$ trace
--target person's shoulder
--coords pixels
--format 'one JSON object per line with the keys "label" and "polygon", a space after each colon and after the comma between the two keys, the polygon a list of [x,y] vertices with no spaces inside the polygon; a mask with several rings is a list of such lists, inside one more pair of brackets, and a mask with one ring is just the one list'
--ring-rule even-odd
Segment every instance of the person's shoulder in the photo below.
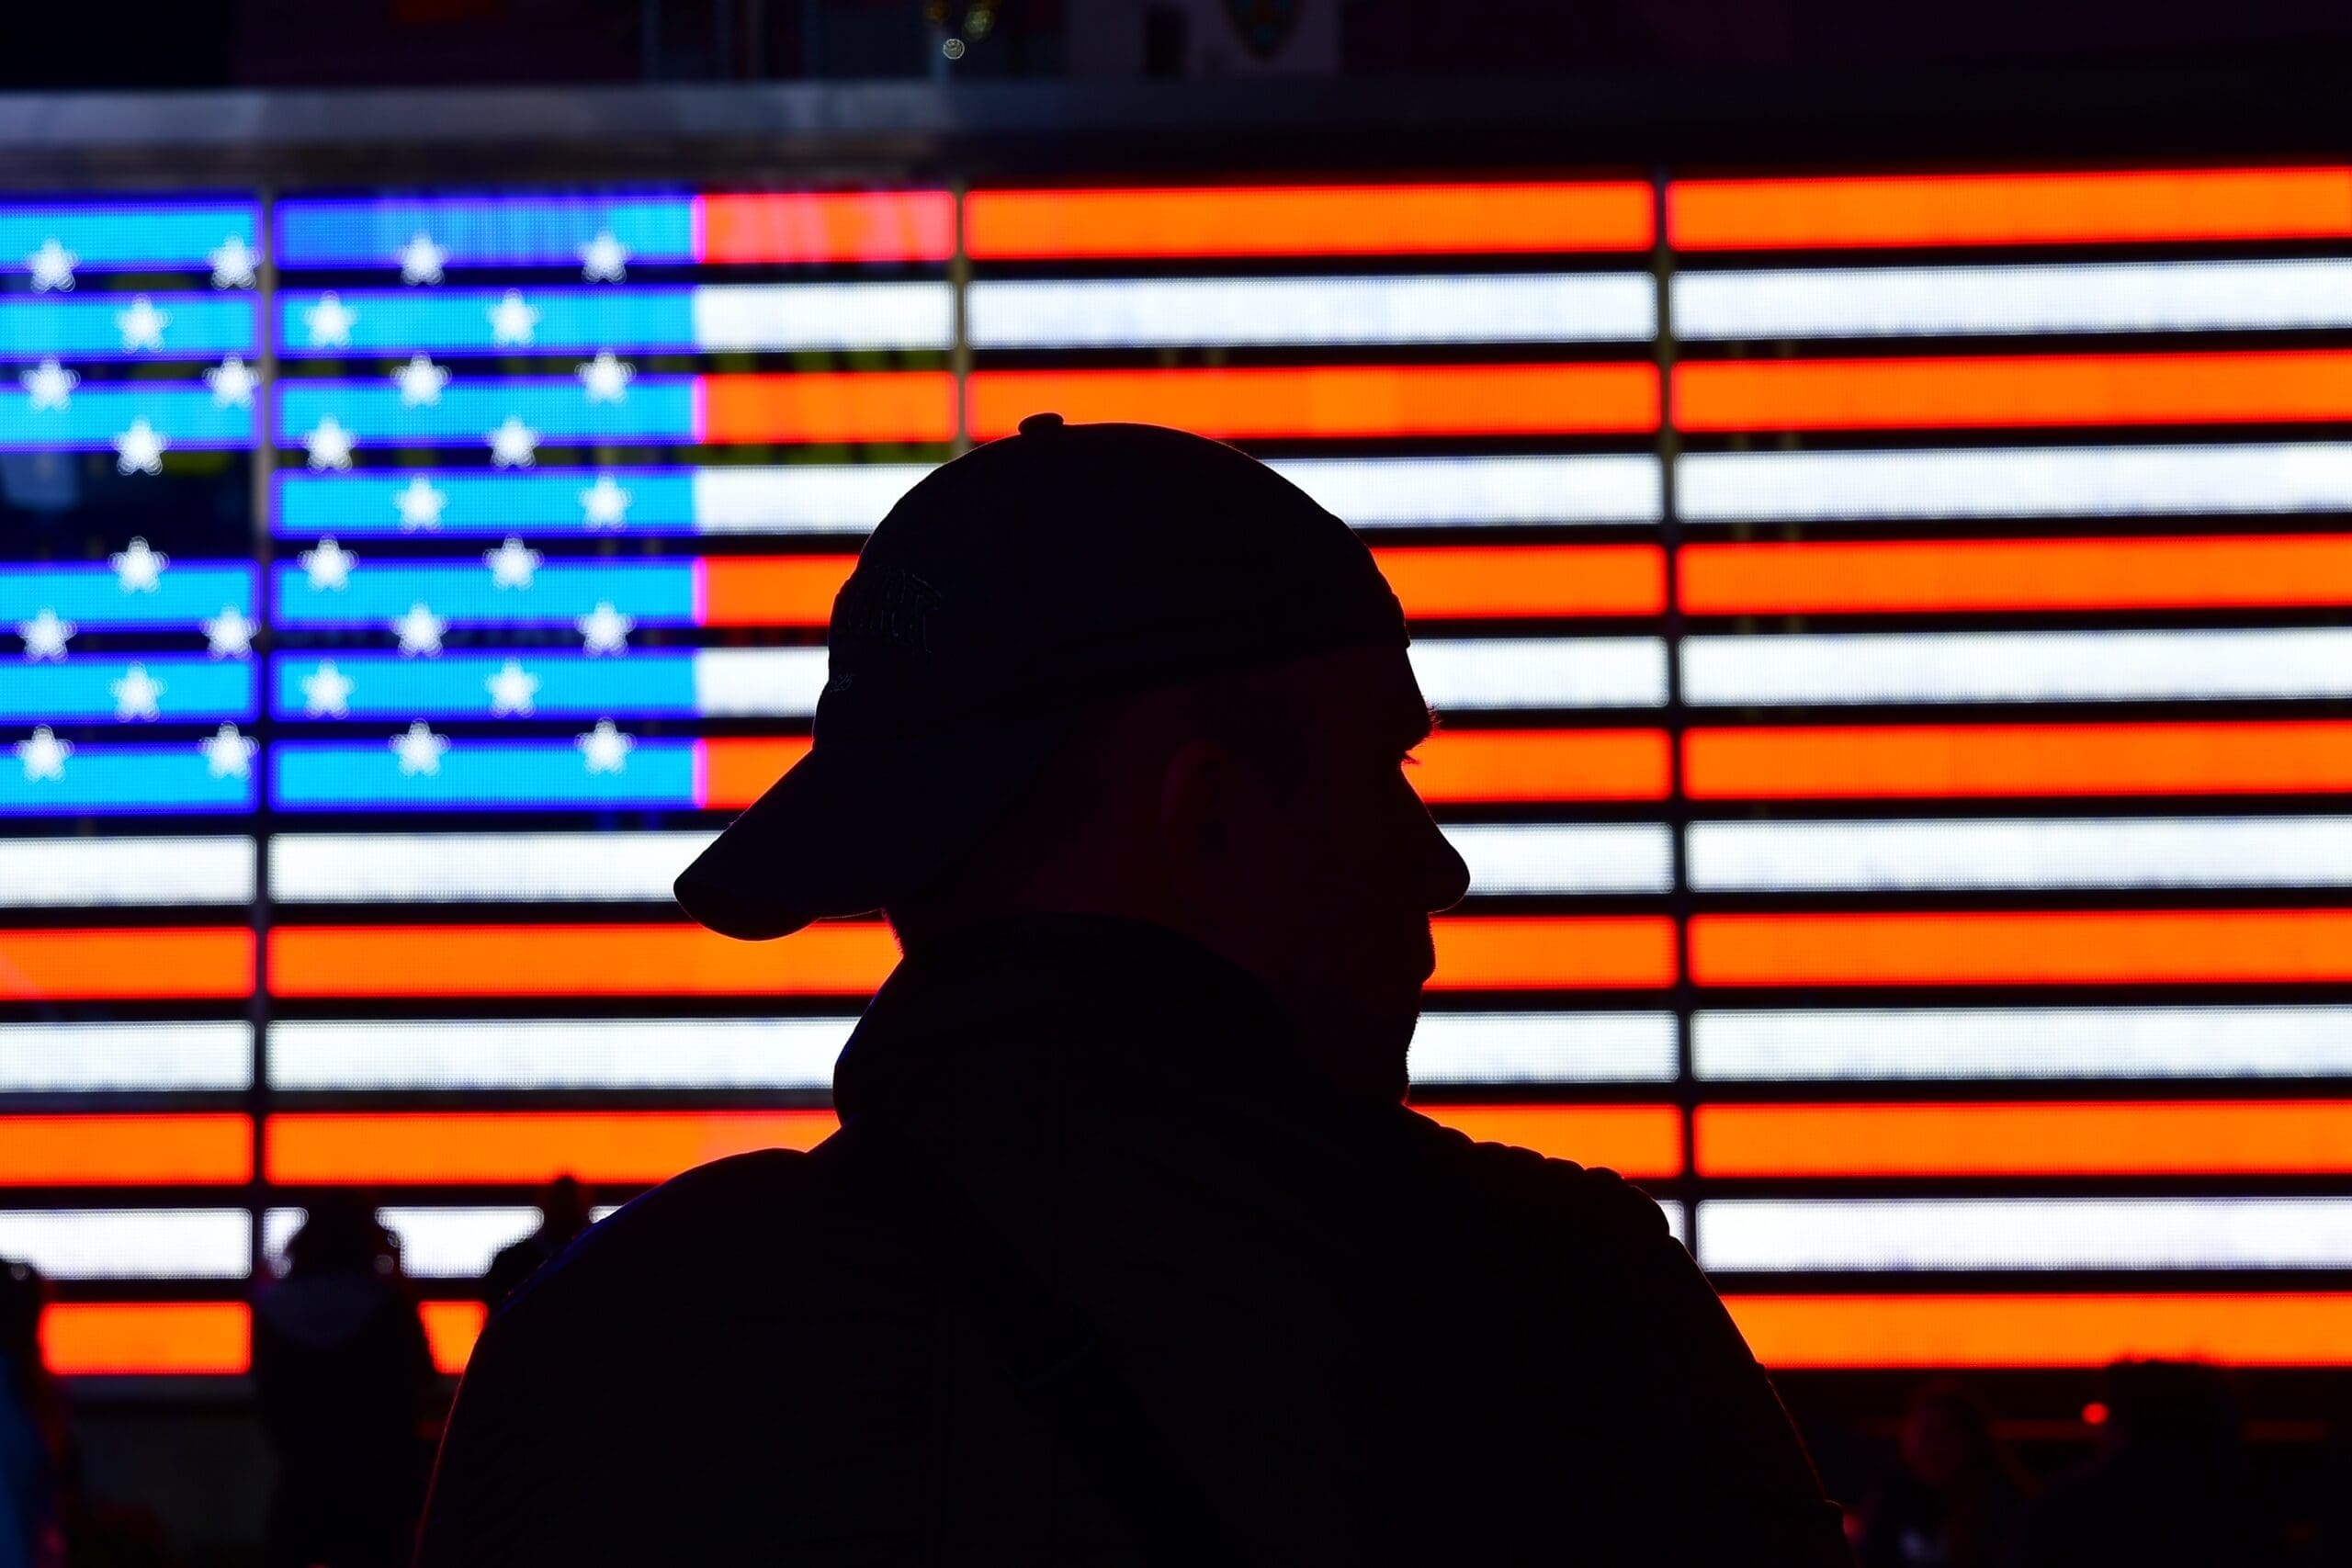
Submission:
{"label": "person's shoulder", "polygon": [[1418,1112],[1399,1108],[1393,1134],[1417,1183],[1506,1224],[1567,1225],[1593,1239],[1636,1247],[1671,1237],[1666,1214],[1653,1199],[1612,1170],[1546,1156],[1521,1146],[1476,1139]]}

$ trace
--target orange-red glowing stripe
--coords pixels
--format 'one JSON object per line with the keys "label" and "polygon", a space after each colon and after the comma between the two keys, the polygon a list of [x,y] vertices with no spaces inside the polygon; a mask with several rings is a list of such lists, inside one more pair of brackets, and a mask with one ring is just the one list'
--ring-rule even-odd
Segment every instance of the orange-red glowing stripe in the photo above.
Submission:
{"label": "orange-red glowing stripe", "polygon": [[808,1149],[832,1134],[837,1122],[830,1111],[487,1111],[277,1114],[265,1122],[265,1179],[280,1183],[345,1184],[539,1183],[568,1173],[589,1182],[652,1183],[730,1155],[771,1147]]}
{"label": "orange-red glowing stripe", "polygon": [[1678,181],[1668,186],[1665,200],[1670,243],[1686,250],[1974,245],[2314,238],[2352,235],[2352,169],[2287,168],[1792,179]]}
{"label": "orange-red glowing stripe", "polygon": [[870,371],[770,374],[710,374],[700,378],[704,439],[723,443],[945,442],[956,436],[955,389],[952,375],[943,371]]}
{"label": "orange-red glowing stripe", "polygon": [[71,1303],[51,1305],[44,1313],[40,1329],[43,1360],[56,1375],[237,1375],[250,1369],[251,1325],[248,1308],[243,1303]]}
{"label": "orange-red glowing stripe", "polygon": [[1664,799],[1671,793],[1673,761],[1667,735],[1658,730],[1441,730],[1415,750],[1416,765],[1408,774],[1425,801],[1434,804],[1482,802]]}
{"label": "orange-red glowing stripe", "polygon": [[1686,545],[1679,553],[1678,587],[1681,609],[1699,615],[1749,615],[2295,606],[2352,604],[2352,536],[2282,536],[2227,537],[1711,544]]}
{"label": "orange-red glowing stripe", "polygon": [[1691,798],[1891,798],[2329,793],[2352,790],[2352,722],[2322,722],[1846,727],[1694,730],[1684,737],[1684,788]]}
{"label": "orange-red glowing stripe", "polygon": [[1656,615],[1666,609],[1666,565],[1663,551],[1654,545],[1399,547],[1375,551],[1375,559],[1409,617],[1430,619]]}
{"label": "orange-red glowing stripe", "polygon": [[1164,369],[977,371],[967,382],[967,422],[973,436],[982,440],[1012,433],[1020,420],[1041,410],[1058,411],[1074,423],[1121,421],[1164,423],[1222,439],[1647,433],[1659,423],[1659,389],[1656,367],[1640,362],[1566,365],[1397,366]]}
{"label": "orange-red glowing stripe", "polygon": [[707,557],[701,565],[702,595],[701,624],[710,626],[824,626],[829,623],[833,599],[855,563],[855,555],[762,558]]}
{"label": "orange-red glowing stripe", "polygon": [[955,197],[945,191],[773,193],[703,196],[697,201],[700,239],[697,258],[707,263],[757,263],[943,261],[954,254]]}
{"label": "orange-red glowing stripe", "polygon": [[1673,1105],[1416,1105],[1419,1113],[1479,1141],[1509,1144],[1589,1167],[1607,1168],[1634,1179],[1679,1176],[1683,1167],[1680,1111]]}
{"label": "orange-red glowing stripe", "polygon": [[85,999],[187,998],[233,998],[249,995],[254,984],[254,938],[250,929],[119,928],[97,930],[0,931],[0,999],[42,1001]]}
{"label": "orange-red glowing stripe", "polygon": [[1774,1369],[1917,1367],[2097,1367],[2125,1359],[2204,1360],[2234,1365],[2329,1366],[2352,1363],[2352,1292],[2304,1294],[1735,1295],[1724,1303],[1758,1359]]}
{"label": "orange-red glowing stripe", "polygon": [[1708,1177],[1905,1177],[2335,1174],[2352,1172],[2352,1103],[2323,1101],[1962,1103],[1705,1105],[1695,1111],[1696,1169]]}
{"label": "orange-red glowing stripe", "polygon": [[1693,981],[1713,986],[2055,985],[2064,984],[2304,983],[2352,979],[2352,909],[2140,910],[2091,911],[1717,914],[1693,916],[1689,931]]}
{"label": "orange-red glowing stripe", "polygon": [[1437,967],[1428,985],[1431,990],[1660,987],[1673,985],[1677,976],[1674,926],[1667,916],[1623,917],[1448,917],[1433,921]]}
{"label": "orange-red glowing stripe", "polygon": [[774,943],[741,943],[691,925],[278,927],[269,934],[272,993],[280,996],[662,996],[863,995],[871,992],[896,964],[899,950],[880,922],[822,922]]}
{"label": "orange-red glowing stripe", "polygon": [[2352,350],[2244,353],[2010,355],[1967,358],[1733,361],[1684,363],[1673,372],[1673,415],[1677,428],[1692,432],[2333,421],[2352,418]]}
{"label": "orange-red glowing stripe", "polygon": [[[1445,547],[1392,548],[1374,551],[1376,561],[1411,618],[1495,618],[1655,615],[1665,609],[1666,572],[1663,551],[1653,545],[1620,546]],[[703,625],[713,626],[787,626],[822,627],[829,622],[833,599],[856,561],[854,555],[764,558],[710,557],[703,563]]]}
{"label": "orange-red glowing stripe", "polygon": [[242,1113],[160,1113],[0,1116],[0,1186],[42,1186],[173,1184],[241,1184],[253,1179],[251,1123]]}
{"label": "orange-red glowing stripe", "polygon": [[1646,250],[1654,237],[1653,192],[1644,181],[1555,184],[973,191],[965,200],[965,250],[973,260],[1273,255],[1406,254]]}
{"label": "orange-red glowing stripe", "polygon": [[420,1315],[435,1368],[447,1375],[461,1374],[487,1320],[487,1306],[478,1302],[443,1300],[419,1303]]}
{"label": "orange-red glowing stripe", "polygon": [[718,739],[702,741],[703,804],[709,808],[739,809],[748,806],[808,753],[811,741],[805,738],[760,739]]}

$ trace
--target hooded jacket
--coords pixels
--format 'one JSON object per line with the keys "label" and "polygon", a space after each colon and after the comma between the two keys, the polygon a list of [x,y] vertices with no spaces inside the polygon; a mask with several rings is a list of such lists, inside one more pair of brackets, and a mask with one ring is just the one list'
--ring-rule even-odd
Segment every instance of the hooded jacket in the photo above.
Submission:
{"label": "hooded jacket", "polygon": [[[1102,1448],[1148,1450],[1245,1562],[1847,1563],[1840,1527],[1765,1375],[1652,1201],[1611,1174],[1464,1138],[1398,1105],[1348,1097],[1312,1074],[1272,997],[1237,967],[1165,930],[1119,920],[1041,915],[945,937],[908,958],[877,994],[838,1063],[834,1097],[844,1132],[808,1156],[764,1151],[691,1170],[594,1227],[492,1317],[463,1382],[440,1454],[419,1561],[424,1568],[497,1563],[1129,1563],[1154,1561],[1153,1521],[1105,1496]],[[1002,1278],[936,1239],[949,1226],[962,1246],[1010,1251],[1012,1273],[1089,1332],[1153,1440],[1058,1422],[1015,1387],[1001,1333],[972,1302]],[[930,1241],[906,1221],[906,1191],[937,1200]]]}

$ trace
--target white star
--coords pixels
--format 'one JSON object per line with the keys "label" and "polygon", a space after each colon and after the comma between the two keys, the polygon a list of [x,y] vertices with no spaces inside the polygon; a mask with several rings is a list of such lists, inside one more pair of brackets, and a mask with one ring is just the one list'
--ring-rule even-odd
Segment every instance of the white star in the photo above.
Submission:
{"label": "white star", "polygon": [[447,492],[440,491],[423,475],[413,476],[405,488],[394,493],[393,500],[400,515],[400,528],[403,532],[437,530],[448,499]]}
{"label": "white star", "polygon": [[229,355],[220,366],[205,370],[203,378],[212,393],[216,407],[251,407],[255,391],[261,384],[261,377],[237,355]]}
{"label": "white star", "polygon": [[575,626],[584,638],[584,650],[588,655],[623,654],[627,652],[627,637],[636,625],[633,618],[618,612],[610,602],[599,602],[590,614],[577,619]]}
{"label": "white star", "polygon": [[156,591],[162,573],[169,564],[170,556],[153,550],[142,536],[133,536],[125,550],[109,555],[109,566],[118,577],[119,589],[126,592]]}
{"label": "white star", "polygon": [[352,326],[357,320],[357,313],[343,303],[336,293],[329,291],[322,294],[316,304],[305,310],[304,317],[311,347],[349,346]]}
{"label": "white star", "polygon": [[243,736],[233,724],[222,723],[213,735],[198,742],[211,777],[245,779],[251,777],[251,763],[259,748],[257,740]]}
{"label": "white star", "polygon": [[56,358],[44,358],[35,368],[21,373],[19,378],[28,397],[30,411],[62,410],[70,406],[71,394],[81,379],[79,373],[62,367]]}
{"label": "white star", "polygon": [[211,267],[211,286],[216,288],[252,288],[255,282],[255,269],[260,256],[240,235],[232,234],[207,256]]}
{"label": "white star", "polygon": [[142,349],[161,350],[164,346],[163,333],[171,319],[169,313],[158,310],[146,294],[134,295],[130,309],[116,313],[116,321],[120,333],[123,351],[129,352]]}
{"label": "white star", "polygon": [[390,739],[390,745],[398,757],[400,773],[404,776],[438,774],[441,757],[450,749],[448,739],[433,732],[424,722],[413,722],[407,730]]}
{"label": "white star", "polygon": [[391,629],[400,637],[399,650],[403,657],[437,655],[442,649],[441,637],[447,625],[446,620],[434,615],[427,605],[420,602],[413,604],[409,610],[391,623]]}
{"label": "white star", "polygon": [[28,782],[62,779],[64,775],[63,764],[75,750],[72,743],[57,739],[49,726],[37,726],[28,740],[17,744],[14,750],[23,766],[24,777]]}
{"label": "white star", "polygon": [[632,500],[631,493],[616,483],[610,475],[600,475],[594,485],[579,492],[586,527],[591,530],[606,527],[617,529],[625,526],[627,511]]}
{"label": "white star", "polygon": [[328,414],[322,417],[317,426],[303,439],[309,467],[314,469],[346,469],[350,468],[355,440],[354,433],[343,426],[334,415]]}
{"label": "white star", "polygon": [[492,713],[496,716],[518,715],[527,716],[534,711],[534,697],[542,684],[538,678],[528,673],[518,660],[510,659],[484,683],[491,699]]}
{"label": "white star", "polygon": [[450,378],[450,371],[435,364],[426,355],[417,354],[392,376],[399,389],[402,404],[407,407],[437,405],[443,389]]}
{"label": "white star", "polygon": [[58,239],[51,236],[25,261],[31,273],[31,287],[38,293],[51,290],[70,291],[74,288],[74,270],[79,259],[75,254],[65,249]]}
{"label": "white star", "polygon": [[443,279],[443,267],[447,256],[447,249],[437,246],[428,234],[420,231],[413,235],[398,254],[403,284],[438,285]]}
{"label": "white star", "polygon": [[634,366],[618,359],[608,350],[601,351],[593,360],[580,366],[577,374],[584,388],[587,401],[591,403],[606,402],[619,403],[625,400],[628,387],[637,374]]}
{"label": "white star", "polygon": [[332,536],[322,537],[317,547],[300,555],[298,560],[307,575],[308,586],[314,590],[340,591],[346,587],[349,574],[357,562],[357,557],[342,547]]}
{"label": "white star", "polygon": [[161,455],[170,445],[169,438],[155,430],[146,417],[142,415],[135,418],[125,431],[111,441],[118,454],[117,468],[124,476],[142,471],[152,475],[161,473]]}
{"label": "white star", "polygon": [[540,553],[527,547],[520,538],[510,536],[496,549],[484,552],[482,559],[492,574],[494,587],[500,590],[514,589],[528,590],[532,586],[534,574],[543,558]]}
{"label": "white star", "polygon": [[75,623],[59,618],[51,607],[43,606],[32,620],[17,623],[17,631],[23,641],[26,659],[32,660],[62,660],[66,656],[66,643],[76,632]]}
{"label": "white star", "polygon": [[244,658],[250,655],[253,637],[259,628],[236,605],[225,605],[218,615],[201,622],[201,626],[208,638],[209,656],[214,659]]}
{"label": "white star", "polygon": [[332,660],[322,660],[312,673],[303,678],[300,683],[304,696],[305,711],[308,716],[342,717],[347,715],[347,703],[356,682],[341,672]]}
{"label": "white star", "polygon": [[157,718],[160,715],[157,700],[167,688],[150,675],[142,664],[132,663],[121,678],[110,683],[110,689],[116,700],[116,717],[123,720]]}
{"label": "white star", "polygon": [[488,313],[495,345],[526,345],[533,344],[536,326],[542,313],[527,304],[519,291],[510,289]]}
{"label": "white star", "polygon": [[486,440],[491,447],[493,464],[498,467],[530,467],[534,465],[536,449],[541,437],[517,415],[510,414],[500,425],[488,434]]}
{"label": "white star", "polygon": [[626,770],[627,759],[636,744],[633,737],[619,731],[611,719],[600,719],[591,731],[578,735],[575,742],[583,754],[586,770],[589,773],[623,773]]}
{"label": "white star", "polygon": [[629,252],[608,228],[600,231],[579,251],[583,279],[590,282],[605,281],[618,282],[623,280]]}

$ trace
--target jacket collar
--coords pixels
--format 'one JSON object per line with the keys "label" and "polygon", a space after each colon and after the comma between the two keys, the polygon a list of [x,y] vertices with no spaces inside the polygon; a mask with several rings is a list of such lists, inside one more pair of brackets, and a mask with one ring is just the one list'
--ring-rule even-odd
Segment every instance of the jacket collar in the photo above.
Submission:
{"label": "jacket collar", "polygon": [[1288,1021],[1261,982],[1191,939],[1147,922],[1093,916],[1037,913],[992,921],[938,938],[904,960],[880,988],[846,1044],[836,1068],[834,1100],[844,1122],[876,1111],[950,1110],[1009,1099],[1147,1097],[1159,1103],[1213,1096],[1311,1094],[1315,1086]]}

